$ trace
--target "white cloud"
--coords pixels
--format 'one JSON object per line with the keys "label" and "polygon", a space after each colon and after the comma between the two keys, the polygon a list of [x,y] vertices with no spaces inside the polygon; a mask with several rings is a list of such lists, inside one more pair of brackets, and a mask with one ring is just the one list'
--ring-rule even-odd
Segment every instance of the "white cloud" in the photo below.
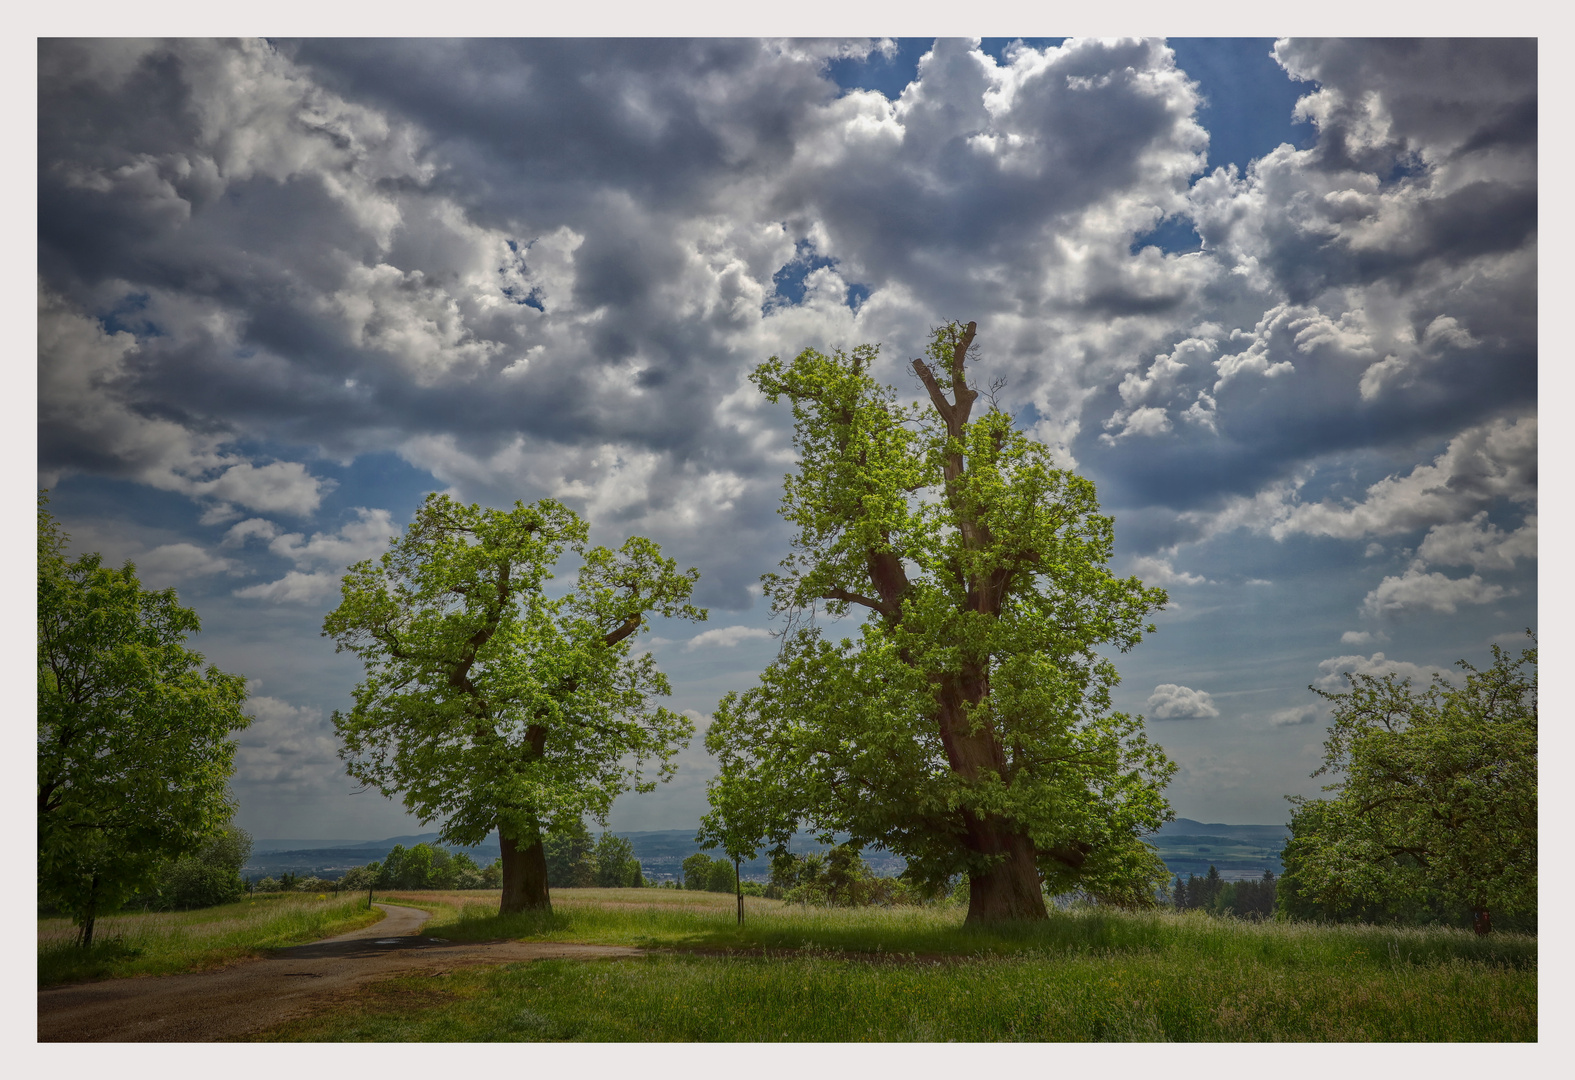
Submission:
{"label": "white cloud", "polygon": [[1469,565],[1475,570],[1512,570],[1518,558],[1536,559],[1537,555],[1537,515],[1528,515],[1521,527],[1507,534],[1487,521],[1487,510],[1477,512],[1470,521],[1436,525],[1430,529],[1417,550],[1418,557],[1428,563],[1448,565]]}
{"label": "white cloud", "polygon": [[1274,726],[1281,727],[1298,726],[1312,724],[1318,719],[1321,710],[1315,705],[1310,704],[1277,710],[1270,714],[1269,719]]}
{"label": "white cloud", "polygon": [[133,335],[124,331],[108,334],[97,320],[80,313],[40,282],[38,286],[38,417],[40,433],[40,486],[53,487],[64,474],[92,471],[125,477],[161,490],[178,492],[194,498],[215,497],[266,512],[313,513],[333,482],[311,476],[299,462],[274,462],[259,467],[223,450],[224,439],[197,426],[198,431],[134,406],[127,394],[135,379],[127,360],[141,350]]}
{"label": "white cloud", "polygon": [[252,538],[270,540],[279,534],[279,527],[272,522],[261,518],[252,518],[237,523],[230,527],[220,545],[227,547],[241,547]]}
{"label": "white cloud", "polygon": [[1364,645],[1369,643],[1374,640],[1374,633],[1367,631],[1346,631],[1342,633],[1340,640],[1342,644],[1357,645]]}
{"label": "white cloud", "polygon": [[1296,532],[1352,539],[1370,535],[1391,535],[1430,525],[1452,523],[1472,517],[1483,506],[1500,499],[1525,504],[1536,500],[1537,420],[1533,415],[1512,420],[1497,420],[1460,432],[1430,464],[1419,464],[1404,476],[1391,476],[1369,486],[1362,502],[1342,506],[1328,501],[1297,505],[1269,529],[1277,539]]}
{"label": "white cloud", "polygon": [[1156,720],[1210,718],[1219,717],[1219,711],[1212,701],[1209,693],[1175,684],[1161,684],[1156,686],[1147,701],[1150,718]]}
{"label": "white cloud", "polygon": [[233,561],[210,553],[199,546],[186,542],[161,545],[135,558],[139,579],[147,587],[159,589],[195,578],[222,573],[234,573],[238,569]]}
{"label": "white cloud", "polygon": [[691,638],[685,646],[685,651],[692,651],[699,648],[710,647],[722,647],[731,648],[746,640],[770,638],[771,634],[767,629],[736,625],[732,626],[709,629]]}
{"label": "white cloud", "polygon": [[1116,413],[1104,424],[1108,431],[1119,425],[1123,429],[1114,435],[1102,435],[1100,439],[1111,444],[1118,439],[1133,435],[1153,437],[1171,432],[1172,428],[1166,409],[1153,406],[1147,406],[1136,409],[1129,413]]}
{"label": "white cloud", "polygon": [[339,743],[321,709],[305,706],[296,706],[275,697],[250,696],[243,709],[254,721],[237,736],[236,783],[239,788],[265,789],[270,797],[318,793],[343,776],[338,756]]}
{"label": "white cloud", "polygon": [[1450,672],[1443,668],[1427,665],[1418,665],[1410,662],[1390,660],[1381,652],[1375,652],[1369,657],[1354,655],[1338,656],[1321,661],[1318,666],[1323,675],[1317,681],[1317,685],[1328,690],[1342,689],[1348,685],[1343,673],[1349,672],[1354,675],[1369,675],[1381,678],[1388,675],[1394,675],[1418,685],[1429,683],[1434,675],[1449,676]]}
{"label": "white cloud", "polygon": [[1170,559],[1158,556],[1137,556],[1130,561],[1131,571],[1147,584],[1164,586],[1173,585],[1183,585],[1187,586],[1210,583],[1203,576],[1175,570]]}
{"label": "white cloud", "polygon": [[1501,586],[1486,584],[1476,573],[1465,579],[1451,579],[1438,572],[1424,573],[1420,564],[1413,564],[1400,576],[1387,576],[1364,599],[1361,612],[1369,617],[1398,616],[1422,612],[1453,614],[1461,603],[1477,605],[1492,603],[1513,592]]}
{"label": "white cloud", "polygon": [[322,495],[335,486],[334,481],[311,476],[302,464],[295,462],[275,462],[259,467],[243,461],[228,468],[216,479],[209,481],[191,481],[187,489],[189,493],[213,496],[264,512],[286,513],[303,516],[315,512],[320,504]]}
{"label": "white cloud", "polygon": [[249,519],[231,527],[223,542],[229,546],[239,546],[251,539],[266,539],[271,553],[292,561],[298,567],[277,580],[236,590],[234,595],[247,599],[258,599],[276,603],[307,604],[337,595],[342,571],[353,563],[377,557],[383,552],[390,537],[398,532],[387,510],[356,507],[356,520],[347,523],[334,533],[314,533],[309,540],[301,533],[280,533],[277,526],[263,519]]}
{"label": "white cloud", "polygon": [[[386,509],[358,507],[354,510],[357,517],[334,533],[314,533],[308,541],[302,533],[287,533],[273,536],[268,546],[272,553],[291,560],[301,569],[316,564],[341,569],[359,561],[377,557],[384,551],[390,538],[399,532]],[[234,534],[239,525],[229,531]]]}
{"label": "white cloud", "polygon": [[278,580],[235,590],[234,596],[247,599],[260,599],[275,603],[308,604],[338,594],[341,577],[337,572],[323,571],[308,573],[292,570]]}

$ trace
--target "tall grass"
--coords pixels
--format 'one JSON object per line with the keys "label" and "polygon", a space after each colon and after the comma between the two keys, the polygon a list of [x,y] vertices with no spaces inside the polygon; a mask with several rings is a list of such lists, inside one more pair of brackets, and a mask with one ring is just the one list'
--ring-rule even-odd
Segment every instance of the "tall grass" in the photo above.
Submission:
{"label": "tall grass", "polygon": [[1313,1041],[1523,1041],[1537,1038],[1537,951],[1535,939],[1499,933],[1483,939],[1459,930],[1239,922],[1172,913],[1062,912],[1037,925],[976,929],[963,926],[957,909],[825,910],[752,900],[745,929],[733,924],[732,897],[609,890],[555,891],[552,916],[496,917],[497,894],[389,894],[435,911],[429,931],[454,940],[506,937],[644,945],[665,950],[633,961],[552,961],[406,977],[373,986],[353,1006],[278,1028],[270,1038],[315,1040],[840,1041],[1038,1040]]}
{"label": "tall grass", "polygon": [[380,899],[424,907],[435,914],[425,929],[455,940],[518,939],[758,952],[787,951],[939,957],[1067,956],[1151,951],[1170,952],[1196,959],[1237,960],[1303,967],[1447,963],[1456,960],[1535,970],[1537,953],[1536,937],[1503,933],[1482,936],[1448,927],[1408,928],[1218,919],[1195,913],[1129,913],[1100,909],[1057,912],[1043,922],[969,928],[960,907],[821,908],[746,897],[746,926],[737,927],[733,896],[664,890],[556,889],[552,915],[497,916],[498,892],[380,893]]}
{"label": "tall grass", "polygon": [[75,944],[77,928],[65,918],[38,919],[38,987],[63,983],[202,970],[258,954],[267,949],[305,943],[367,925],[383,917],[381,911],[367,911],[364,898],[275,894],[217,907],[177,913],[137,913],[99,918],[93,947],[84,951]]}

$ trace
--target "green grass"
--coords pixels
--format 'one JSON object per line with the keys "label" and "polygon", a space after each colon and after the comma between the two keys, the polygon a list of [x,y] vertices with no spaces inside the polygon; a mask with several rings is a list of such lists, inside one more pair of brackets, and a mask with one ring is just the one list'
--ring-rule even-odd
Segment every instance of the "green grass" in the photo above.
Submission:
{"label": "green grass", "polygon": [[308,895],[272,894],[233,904],[187,912],[126,914],[99,918],[95,928],[95,944],[87,951],[75,945],[77,928],[66,918],[38,919],[38,986],[145,975],[173,974],[216,967],[275,948],[306,943],[367,925],[383,917],[380,911],[367,912],[364,898],[334,898]]}
{"label": "green grass", "polygon": [[980,930],[963,927],[960,909],[818,910],[752,900],[745,929],[735,927],[730,896],[626,890],[560,890],[551,917],[496,918],[497,894],[387,894],[390,902],[412,902],[435,912],[428,929],[452,940],[499,938],[610,943],[686,951],[615,961],[548,961],[398,978],[376,984],[340,1011],[284,1025],[267,1038],[333,1041],[842,1041],[1119,1040],[1232,1041],[1519,1041],[1536,1039],[1537,953],[1535,938],[1496,934],[1482,940],[1462,931],[1240,922],[1162,913],[1139,915],[1097,911],[1059,913],[1041,925]]}

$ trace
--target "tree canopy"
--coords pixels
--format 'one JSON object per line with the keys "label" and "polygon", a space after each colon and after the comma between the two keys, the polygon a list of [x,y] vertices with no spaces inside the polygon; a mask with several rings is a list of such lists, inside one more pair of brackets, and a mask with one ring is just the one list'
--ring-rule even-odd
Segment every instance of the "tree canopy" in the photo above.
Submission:
{"label": "tree canopy", "polygon": [[201,629],[196,613],[178,604],[175,590],[144,591],[130,562],[119,569],[105,567],[97,553],[66,560],[67,538],[46,509],[47,498],[41,494],[38,512],[38,838],[40,898],[69,912],[82,929],[80,943],[91,946],[94,920],[152,885],[164,861],[192,853],[226,827],[233,809],[228,790],[235,748],[231,736],[251,722],[241,709],[246,695],[244,678],[205,665],[202,655],[183,647],[187,636]]}
{"label": "tree canopy", "polygon": [[[441,819],[443,840],[469,846],[498,829],[503,863],[503,912],[550,907],[542,832],[594,817],[603,823],[615,797],[629,789],[648,791],[673,772],[673,756],[694,731],[690,720],[651,701],[671,689],[649,653],[633,653],[631,640],[654,614],[700,620],[706,613],[688,604],[697,571],[680,572],[648,538],[631,537],[617,550],[587,546],[587,527],[576,514],[552,499],[502,510],[464,504],[433,493],[380,560],[357,563],[343,576],[341,604],[325,618],[324,633],[361,658],[367,671],[350,711],[333,715],[349,774],[402,801],[425,822]],[[581,556],[572,588],[556,599],[546,591],[553,569],[566,552]]]}
{"label": "tree canopy", "polygon": [[1478,933],[1490,931],[1492,912],[1534,913],[1537,883],[1537,649],[1534,643],[1513,659],[1495,643],[1492,666],[1483,672],[1461,659],[1465,685],[1456,688],[1439,675],[1422,690],[1396,676],[1348,675],[1348,692],[1313,691],[1334,703],[1323,765],[1312,775],[1337,774],[1329,799],[1293,798],[1292,835],[1283,854],[1282,907],[1297,915],[1400,917],[1409,911],[1442,913],[1452,907],[1470,910]]}
{"label": "tree canopy", "polygon": [[[925,360],[912,361],[929,401],[905,405],[869,375],[878,345],[825,354],[808,348],[787,365],[773,356],[750,376],[769,400],[792,402],[799,465],[786,479],[780,513],[798,529],[780,574],[765,575],[765,593],[788,624],[780,652],[754,689],[724,697],[705,741],[720,763],[703,834],[748,858],[740,830],[768,839],[780,852],[798,823],[898,852],[908,860],[910,877],[929,883],[969,875],[969,920],[1045,917],[1041,880],[1057,892],[1076,886],[1121,902],[1150,902],[1166,871],[1141,836],[1171,817],[1161,790],[1174,767],[1143,733],[1142,718],[1109,711],[1116,670],[1100,648],[1129,649],[1152,627],[1145,618],[1166,602],[1165,592],[1108,571],[1114,524],[1099,512],[1093,483],[1055,465],[988,397],[981,416],[973,413],[981,395],[968,379],[976,326],[951,323],[934,332]],[[855,632],[843,640],[828,634],[815,616],[863,613]]]}

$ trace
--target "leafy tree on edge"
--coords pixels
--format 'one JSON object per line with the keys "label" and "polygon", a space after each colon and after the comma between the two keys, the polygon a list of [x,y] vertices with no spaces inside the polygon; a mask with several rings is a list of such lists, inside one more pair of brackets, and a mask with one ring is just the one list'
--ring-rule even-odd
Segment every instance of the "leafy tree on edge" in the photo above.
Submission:
{"label": "leafy tree on edge", "polygon": [[[502,510],[468,506],[434,492],[380,560],[352,565],[342,581],[342,603],[325,618],[324,634],[361,658],[367,670],[349,714],[333,714],[349,774],[391,796],[402,791],[404,804],[426,822],[441,818],[443,840],[471,847],[497,827],[503,868],[501,912],[551,908],[542,835],[558,824],[590,815],[602,821],[622,791],[654,789],[642,770],[655,760],[660,780],[671,776],[673,756],[694,731],[687,718],[650,702],[671,689],[649,654],[632,655],[631,641],[652,613],[701,620],[706,614],[688,603],[697,571],[680,572],[648,539],[633,536],[617,550],[587,547],[587,528],[578,516],[552,499]],[[561,599],[548,598],[544,585],[566,550],[582,556],[575,587]]]}
{"label": "leafy tree on edge", "polygon": [[152,886],[164,861],[188,854],[225,828],[234,809],[227,790],[236,746],[230,736],[250,724],[241,707],[246,695],[244,678],[204,665],[202,655],[184,648],[185,637],[201,629],[196,612],[179,606],[175,590],[142,590],[132,563],[112,570],[94,553],[69,562],[64,553],[67,538],[45,508],[48,499],[41,492],[38,509],[37,706],[37,785],[39,898],[70,913],[80,928],[79,944],[91,947],[96,916],[115,910],[138,892]]}
{"label": "leafy tree on edge", "polygon": [[1493,665],[1485,672],[1459,660],[1468,676],[1460,689],[1437,676],[1425,690],[1414,690],[1408,679],[1347,674],[1350,690],[1339,694],[1311,688],[1334,704],[1324,764],[1312,774],[1339,773],[1344,778],[1324,788],[1337,794],[1328,800],[1293,797],[1292,835],[1282,855],[1281,905],[1288,913],[1331,916],[1410,907],[1429,911],[1454,906],[1470,909],[1477,933],[1491,932],[1493,912],[1535,912],[1537,882],[1537,649],[1534,643],[1513,660],[1495,643]]}
{"label": "leafy tree on edge", "polygon": [[[774,609],[791,620],[780,652],[755,689],[723,698],[705,742],[720,763],[705,828],[715,839],[750,824],[782,850],[799,822],[904,855],[910,879],[933,886],[963,872],[969,879],[969,921],[1045,918],[1042,883],[1059,893],[1075,886],[1117,903],[1151,903],[1167,872],[1155,852],[1138,838],[1173,816],[1160,791],[1175,767],[1143,735],[1141,718],[1107,711],[1116,668],[1095,650],[1135,645],[1166,593],[1109,573],[1113,522],[1099,513],[1092,483],[1053,466],[1046,448],[1028,439],[994,404],[974,418],[979,393],[966,379],[976,326],[951,323],[934,332],[926,361],[913,361],[930,405],[903,406],[868,374],[877,345],[826,355],[807,349],[788,365],[773,357],[750,376],[771,401],[792,401],[800,467],[786,478],[781,513],[799,529],[782,574],[763,578]],[[859,633],[844,642],[827,638],[813,620],[821,605],[833,617],[863,610]]]}

